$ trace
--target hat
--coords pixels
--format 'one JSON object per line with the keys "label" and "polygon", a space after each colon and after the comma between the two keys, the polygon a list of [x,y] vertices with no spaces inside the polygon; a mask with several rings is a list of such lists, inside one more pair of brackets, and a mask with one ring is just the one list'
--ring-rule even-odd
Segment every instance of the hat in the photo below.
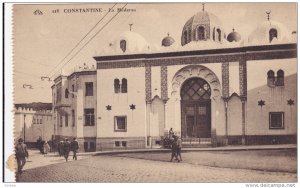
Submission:
{"label": "hat", "polygon": [[19,137],[18,142],[23,142],[23,140],[24,139],[20,138]]}

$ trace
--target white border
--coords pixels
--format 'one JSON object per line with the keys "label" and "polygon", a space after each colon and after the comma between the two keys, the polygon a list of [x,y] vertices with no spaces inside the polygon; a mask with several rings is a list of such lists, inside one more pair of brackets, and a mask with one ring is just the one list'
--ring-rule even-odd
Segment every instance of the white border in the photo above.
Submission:
{"label": "white border", "polygon": [[[3,126],[5,126],[4,131],[4,152],[5,150],[4,157],[4,164],[6,167],[6,161],[11,154],[13,154],[13,117],[13,80],[12,82],[13,76],[13,53],[12,49],[13,45],[12,34],[12,10],[13,4],[5,4],[5,21],[4,19],[5,26],[4,30],[5,34],[5,52],[4,67],[5,75],[4,82],[5,80],[4,87],[4,97],[5,95],[4,104],[5,104],[4,109],[5,114],[4,119],[5,121]],[[4,174],[5,172],[4,182],[15,182],[15,173],[5,168]],[[1,128],[1,133],[3,131]],[[2,139],[1,142],[2,145]]]}

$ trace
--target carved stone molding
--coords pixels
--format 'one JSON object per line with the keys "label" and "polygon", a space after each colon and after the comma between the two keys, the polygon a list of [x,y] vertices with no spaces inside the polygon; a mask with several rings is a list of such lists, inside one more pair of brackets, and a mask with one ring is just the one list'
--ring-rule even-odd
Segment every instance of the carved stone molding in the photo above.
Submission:
{"label": "carved stone molding", "polygon": [[211,99],[215,100],[221,97],[221,89],[220,82],[217,76],[211,70],[204,66],[200,65],[189,65],[179,70],[175,75],[172,80],[172,89],[171,96],[176,98],[174,99],[179,101],[180,97],[180,90],[182,85],[186,80],[190,78],[197,77],[201,78],[205,80],[209,83],[211,90],[212,96],[211,94]]}
{"label": "carved stone molding", "polygon": [[161,97],[163,101],[167,101],[168,99],[168,81],[167,79],[168,75],[168,71],[167,66],[161,66]]}
{"label": "carved stone molding", "polygon": [[151,67],[150,65],[146,65],[145,68],[145,87],[146,101],[147,103],[151,103],[152,96],[151,89]]}

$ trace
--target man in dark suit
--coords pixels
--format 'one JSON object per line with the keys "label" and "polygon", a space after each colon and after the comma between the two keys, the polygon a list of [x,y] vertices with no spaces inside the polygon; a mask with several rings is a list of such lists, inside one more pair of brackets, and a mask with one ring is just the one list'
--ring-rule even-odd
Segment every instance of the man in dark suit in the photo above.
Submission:
{"label": "man in dark suit", "polygon": [[77,138],[73,138],[73,141],[71,143],[71,149],[73,153],[73,161],[74,159],[77,160],[77,154],[79,147],[79,145],[76,139]]}
{"label": "man in dark suit", "polygon": [[64,145],[63,144],[64,148],[64,156],[67,163],[69,155],[69,154],[71,147],[71,145],[69,141],[68,142],[68,138],[65,138]]}

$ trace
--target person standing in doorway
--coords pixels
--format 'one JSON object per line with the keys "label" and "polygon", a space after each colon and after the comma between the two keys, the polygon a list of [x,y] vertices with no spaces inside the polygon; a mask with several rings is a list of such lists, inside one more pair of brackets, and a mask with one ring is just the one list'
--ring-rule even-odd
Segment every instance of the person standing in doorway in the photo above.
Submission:
{"label": "person standing in doorway", "polygon": [[73,161],[74,159],[77,160],[77,154],[79,147],[79,145],[76,139],[77,138],[73,138],[73,141],[71,143],[71,149],[73,153]]}
{"label": "person standing in doorway", "polygon": [[63,147],[64,145],[64,157],[67,163],[68,159],[70,150],[71,146],[70,148],[71,145],[68,139],[69,138],[65,138],[65,141]]}
{"label": "person standing in doorway", "polygon": [[22,170],[26,162],[26,158],[28,158],[29,157],[26,144],[23,143],[23,139],[21,137],[18,141],[18,143],[15,148],[16,153],[17,165],[18,169],[18,173],[22,173]]}

